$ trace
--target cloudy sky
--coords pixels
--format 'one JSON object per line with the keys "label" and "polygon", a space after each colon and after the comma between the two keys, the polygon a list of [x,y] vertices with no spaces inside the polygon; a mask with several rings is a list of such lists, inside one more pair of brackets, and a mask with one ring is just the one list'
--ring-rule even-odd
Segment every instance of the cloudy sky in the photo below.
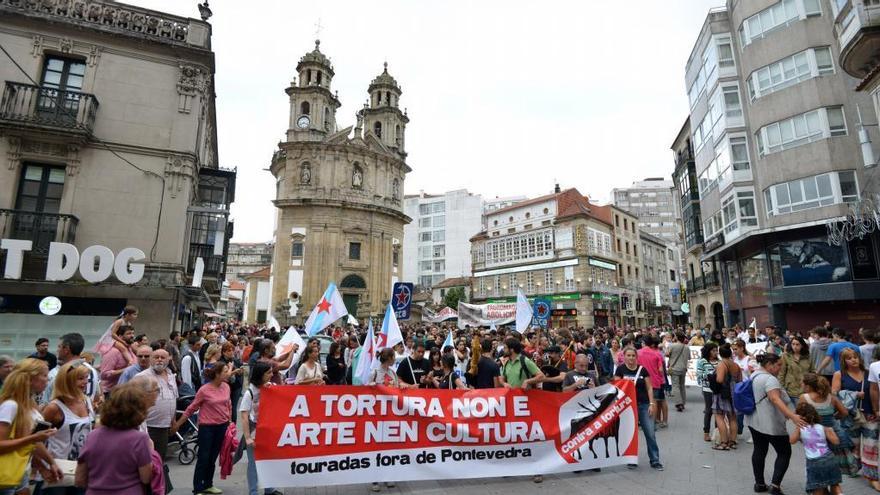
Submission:
{"label": "cloudy sky", "polygon": [[[213,47],[216,53],[216,79],[220,157],[222,166],[239,168],[234,214],[236,241],[265,241],[272,237],[274,180],[266,168],[288,125],[288,99],[284,91],[293,77],[298,59],[313,48],[319,19],[321,50],[332,59],[336,75],[332,84],[343,104],[336,117],[341,128],[353,124],[355,111],[366,101],[369,81],[381,72],[384,60],[403,89],[401,105],[407,108],[411,121],[407,129],[408,162],[413,170],[404,183],[406,194],[464,189],[489,197],[517,195],[537,196],[551,191],[555,181],[602,201],[610,200],[610,190],[649,176],[670,177],[674,165],[669,147],[688,113],[683,77],[684,66],[708,10],[724,0],[646,0],[603,2],[596,0],[546,0],[542,2],[514,0],[385,0],[365,1],[212,0]],[[132,4],[198,18],[195,0],[126,0]]]}

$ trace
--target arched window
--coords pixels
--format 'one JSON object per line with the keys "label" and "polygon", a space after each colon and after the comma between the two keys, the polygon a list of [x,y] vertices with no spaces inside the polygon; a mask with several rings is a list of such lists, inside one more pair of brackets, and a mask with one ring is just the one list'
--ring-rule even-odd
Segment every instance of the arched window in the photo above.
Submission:
{"label": "arched window", "polygon": [[317,83],[319,86],[322,85],[322,73],[321,71],[317,71]]}
{"label": "arched window", "polygon": [[401,130],[400,125],[396,125],[395,132],[395,142],[399,145],[401,141]]}
{"label": "arched window", "polygon": [[300,111],[301,115],[309,115],[310,113],[310,106],[309,102],[305,101],[303,101],[300,107]]}
{"label": "arched window", "polygon": [[381,122],[375,122],[374,125],[374,133],[376,137],[381,138],[382,136],[382,126]]}
{"label": "arched window", "polygon": [[324,107],[324,126],[325,130],[330,130],[331,125],[330,116],[330,111],[328,107]]}
{"label": "arched window", "polygon": [[358,275],[352,274],[345,277],[342,281],[340,285],[341,288],[366,289],[366,284],[363,278]]}
{"label": "arched window", "polygon": [[312,81],[312,71],[313,70],[309,69],[307,71],[307,85],[310,85]]}
{"label": "arched window", "polygon": [[391,96],[390,92],[386,92],[385,94],[386,98],[386,104],[390,105],[392,103],[391,100]]}

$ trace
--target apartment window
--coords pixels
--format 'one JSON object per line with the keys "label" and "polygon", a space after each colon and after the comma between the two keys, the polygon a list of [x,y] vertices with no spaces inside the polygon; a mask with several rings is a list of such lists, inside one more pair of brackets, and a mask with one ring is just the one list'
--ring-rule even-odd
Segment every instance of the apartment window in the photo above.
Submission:
{"label": "apartment window", "polygon": [[738,90],[738,86],[726,86],[722,88],[724,101],[725,114],[727,118],[741,118],[743,114]]}
{"label": "apartment window", "polygon": [[[86,64],[83,60],[70,59],[52,56],[47,56],[41,83],[42,88],[37,101],[37,113],[46,112],[51,114],[52,118],[56,120],[60,118],[65,119],[75,120],[81,96],[79,92],[82,88]],[[65,115],[59,117],[57,107],[61,103]]]}
{"label": "apartment window", "polygon": [[745,19],[739,30],[741,45],[744,47],[756,40],[762,38],[768,34],[789,24],[794,21],[815,15],[821,15],[821,10],[817,0],[783,0]]}
{"label": "apartment window", "polygon": [[507,231],[508,234],[512,234],[516,232],[516,229],[514,228],[511,228],[507,229]]}
{"label": "apartment window", "polygon": [[[29,212],[59,213],[65,177],[65,167],[57,167],[27,163],[24,168],[19,185],[15,208]],[[28,225],[30,229],[34,225]]]}
{"label": "apartment window", "polygon": [[508,275],[508,288],[509,292],[514,293],[516,293],[517,285],[517,275],[514,273],[512,273]]}
{"label": "apartment window", "polygon": [[423,259],[430,258],[431,258],[432,254],[432,247],[430,246],[423,246],[419,248],[419,258]]}
{"label": "apartment window", "polygon": [[423,204],[419,206],[419,211],[420,215],[427,215],[431,214],[431,205],[429,204]]}
{"label": "apartment window", "polygon": [[620,227],[620,219],[618,215],[615,215],[615,225],[616,227]]}
{"label": "apartment window", "polygon": [[789,149],[828,137],[846,135],[847,132],[842,107],[819,108],[763,127],[756,133],[759,154],[763,156],[769,154]]}
{"label": "apartment window", "polygon": [[544,292],[549,293],[553,292],[553,270],[544,270]]}
{"label": "apartment window", "polygon": [[630,253],[630,245],[628,241],[626,241],[625,244],[625,252],[628,256]]}
{"label": "apartment window", "polygon": [[858,190],[854,171],[828,173],[804,178],[772,186],[765,191],[765,199],[767,203],[768,215],[778,215],[835,204],[854,201],[858,199]]}
{"label": "apartment window", "polygon": [[433,218],[433,226],[436,227],[444,227],[445,225],[445,216],[436,216],[434,217]]}
{"label": "apartment window", "polygon": [[576,290],[575,283],[574,267],[568,266],[570,267],[564,267],[563,271],[564,273],[564,290],[567,292],[571,292]]}
{"label": "apartment window", "polygon": [[534,275],[532,271],[528,272],[527,273],[526,293],[534,293]]}
{"label": "apartment window", "polygon": [[508,236],[501,239],[489,241],[486,246],[486,265],[496,265],[530,259],[544,259],[553,257],[553,233],[551,229],[543,229],[545,230],[530,231]]}
{"label": "apartment window", "polygon": [[424,232],[420,233],[420,241],[423,242],[430,242],[432,239],[432,232],[428,231],[429,232]]}
{"label": "apartment window", "polygon": [[423,261],[421,262],[420,263],[420,271],[424,272],[428,272],[431,271],[432,267],[433,266],[431,261]]}
{"label": "apartment window", "polygon": [[717,58],[719,67],[724,68],[734,66],[733,50],[732,49],[730,37],[722,37],[717,42],[717,46],[718,54]]}
{"label": "apartment window", "polygon": [[445,245],[434,245],[433,248],[433,258],[440,258],[445,257]]}
{"label": "apartment window", "polygon": [[621,245],[621,240],[616,238],[617,252],[622,252]]}
{"label": "apartment window", "polygon": [[303,257],[304,247],[302,242],[293,242],[291,245],[291,259],[302,259]]}
{"label": "apartment window", "polygon": [[627,266],[627,276],[632,276],[632,267],[628,265]]}
{"label": "apartment window", "polygon": [[551,221],[549,220],[545,220],[541,222],[541,226],[547,226],[551,225]]}
{"label": "apartment window", "polygon": [[419,222],[420,229],[421,228],[430,228],[432,225],[432,221],[431,217],[422,217]]}
{"label": "apartment window", "polygon": [[349,252],[348,256],[350,260],[361,260],[361,242],[349,242]]}
{"label": "apartment window", "polygon": [[756,70],[748,77],[749,97],[753,100],[791,86],[808,79],[834,72],[832,57],[829,46],[808,49],[792,55]]}
{"label": "apartment window", "polygon": [[438,230],[433,232],[432,239],[435,242],[441,242],[445,241],[445,231],[441,230]]}
{"label": "apartment window", "polygon": [[485,278],[480,277],[479,282],[479,291],[481,296],[485,296],[486,295],[486,291]]}
{"label": "apartment window", "polygon": [[732,165],[734,172],[739,171],[750,171],[750,163],[748,153],[748,147],[746,137],[731,137],[729,141],[730,143],[730,153],[732,161]]}
{"label": "apartment window", "polygon": [[624,230],[628,230],[628,221],[625,217],[624,220]]}
{"label": "apartment window", "polygon": [[638,254],[637,245],[634,244],[633,247],[633,255],[636,257],[638,257]]}

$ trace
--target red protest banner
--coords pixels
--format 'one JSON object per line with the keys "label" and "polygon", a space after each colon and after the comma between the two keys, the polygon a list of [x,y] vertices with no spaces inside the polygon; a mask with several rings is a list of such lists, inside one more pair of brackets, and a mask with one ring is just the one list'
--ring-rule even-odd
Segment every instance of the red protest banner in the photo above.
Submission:
{"label": "red protest banner", "polygon": [[[542,474],[586,469],[638,462],[637,417],[634,384],[623,380],[589,390],[567,393],[514,389],[459,390],[406,390],[361,386],[319,387],[278,386],[262,389],[255,455],[261,483],[266,486],[289,487],[371,482]],[[335,472],[344,476],[326,476]]]}

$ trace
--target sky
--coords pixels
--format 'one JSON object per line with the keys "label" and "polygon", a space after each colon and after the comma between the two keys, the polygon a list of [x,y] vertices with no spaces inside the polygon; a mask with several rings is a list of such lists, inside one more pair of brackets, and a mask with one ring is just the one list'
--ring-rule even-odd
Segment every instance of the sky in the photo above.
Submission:
{"label": "sky", "polygon": [[[611,200],[611,190],[648,177],[670,177],[674,167],[670,146],[688,113],[683,71],[708,10],[724,0],[640,0],[612,2],[593,0],[470,0],[384,0],[364,1],[213,0],[211,21],[216,62],[216,98],[220,166],[238,169],[236,199],[232,207],[236,242],[270,241],[274,222],[274,179],[267,170],[273,153],[288,127],[289,100],[284,91],[294,76],[299,57],[312,50],[318,33],[322,52],[331,58],[336,73],[332,86],[343,103],[337,114],[339,129],[355,124],[355,113],[367,99],[367,86],[388,61],[389,71],[403,88],[400,105],[408,110],[410,121],[406,130],[408,162],[413,171],[406,176],[404,194],[433,193],[464,189],[487,198],[520,195],[532,197],[551,192],[556,182],[563,188],[573,187],[602,203]],[[142,7],[198,18],[195,0],[126,0]]]}

